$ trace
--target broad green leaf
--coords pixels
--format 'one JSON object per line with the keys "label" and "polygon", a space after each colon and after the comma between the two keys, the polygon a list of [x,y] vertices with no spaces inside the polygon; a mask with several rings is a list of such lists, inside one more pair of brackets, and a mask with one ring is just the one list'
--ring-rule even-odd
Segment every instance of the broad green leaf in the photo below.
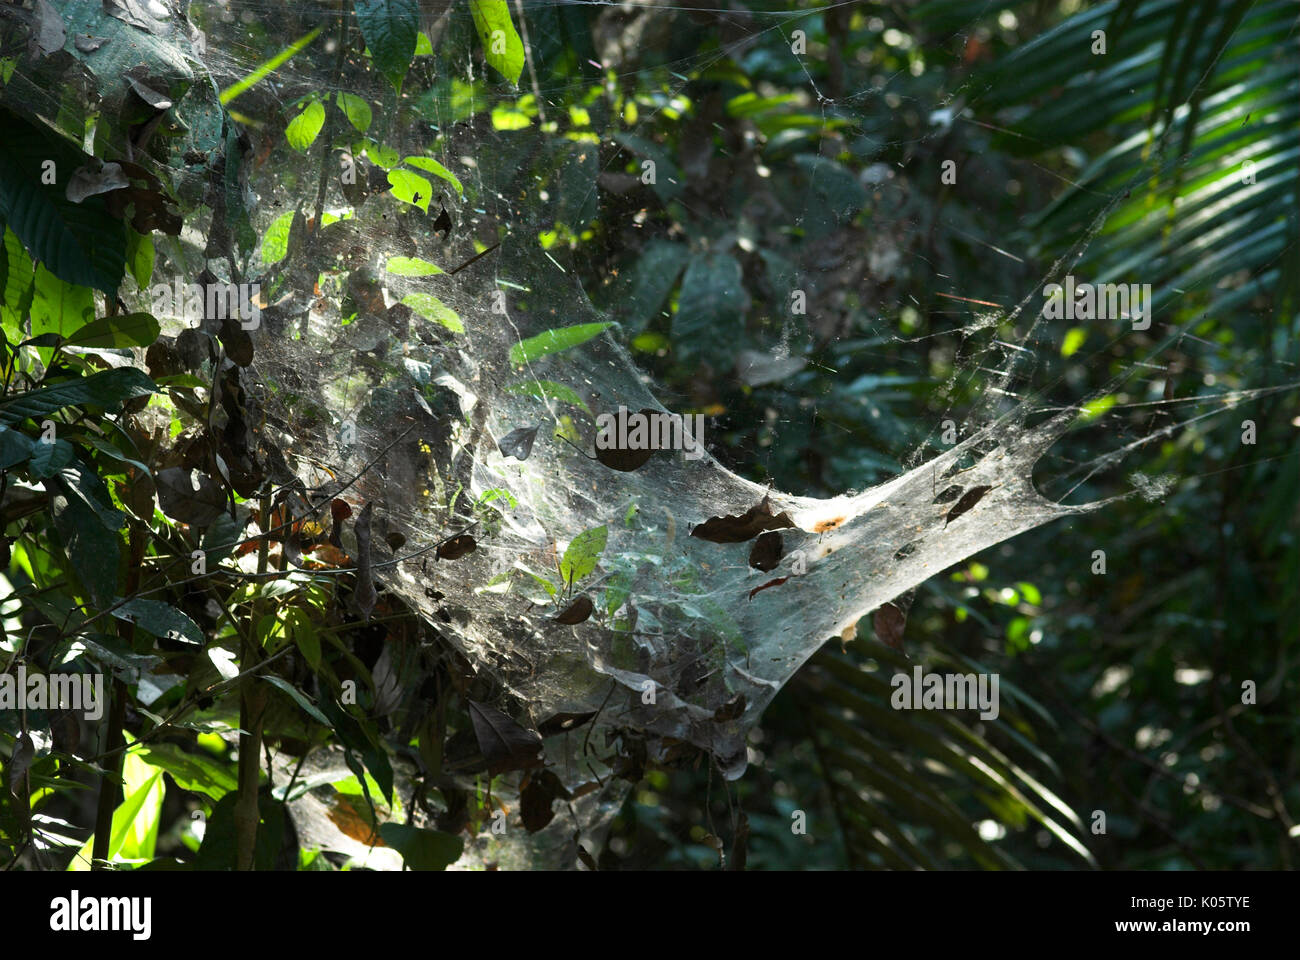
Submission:
{"label": "broad green leaf", "polygon": [[313,671],[320,670],[321,654],[321,643],[311,619],[305,610],[295,607],[289,607],[282,612],[283,620],[290,633],[292,639]]}
{"label": "broad green leaf", "polygon": [[422,293],[412,293],[406,295],[401,302],[427,319],[441,324],[453,332],[458,333],[464,332],[464,327],[457,313],[441,301],[431,295]]}
{"label": "broad green leaf", "polygon": [[463,197],[464,192],[462,184],[454,174],[439,162],[428,157],[420,156],[408,156],[402,160],[406,164],[431,173],[452,184],[455,188],[459,196]]}
{"label": "broad green leaf", "polygon": [[70,405],[91,404],[109,409],[115,408],[125,400],[157,392],[157,387],[142,371],[127,366],[97,373],[52,386],[40,388],[0,400],[0,420],[13,423],[29,418],[37,419]]}
{"label": "broad green leaf", "polygon": [[287,125],[285,135],[291,147],[301,153],[305,153],[319,134],[325,121],[325,111],[323,105],[317,100],[313,100]]}
{"label": "broad green leaf", "polygon": [[34,451],[34,441],[22,433],[10,427],[0,425],[0,470],[7,470],[27,460]]}
{"label": "broad green leaf", "polygon": [[169,604],[159,601],[135,597],[112,611],[112,615],[120,619],[132,622],[157,637],[165,637],[201,645],[205,642],[204,636],[197,624],[185,614]]}
{"label": "broad green leaf", "polygon": [[549,330],[520,342],[511,347],[509,356],[512,363],[521,364],[532,362],[546,355],[571,348],[595,337],[612,324],[607,322],[582,324]]}
{"label": "broad green leaf", "polygon": [[407,868],[418,871],[436,871],[443,870],[459,858],[463,850],[464,842],[460,836],[430,829],[424,829],[390,822],[380,825],[380,834],[385,844],[397,850],[402,856]]}
{"label": "broad green leaf", "polygon": [[561,575],[565,584],[572,584],[579,581],[593,570],[606,545],[608,534],[607,527],[603,525],[585,531],[574,538],[567,547],[559,564]]}
{"label": "broad green leaf", "polygon": [[506,0],[470,0],[470,11],[488,63],[513,84],[517,84],[525,62],[523,43],[512,22]]}
{"label": "broad green leaf", "polygon": [[400,92],[403,79],[416,52],[419,12],[416,0],[354,0],[357,23],[365,39],[375,65]]}
{"label": "broad green leaf", "polygon": [[340,91],[336,97],[337,104],[347,117],[352,126],[360,132],[365,132],[372,123],[372,112],[368,103],[356,95]]}
{"label": "broad green leaf", "polygon": [[1074,354],[1084,343],[1087,337],[1087,333],[1085,329],[1076,327],[1068,330],[1061,347],[1061,353],[1062,357],[1068,357]]}
{"label": "broad green leaf", "polygon": [[386,263],[385,268],[388,273],[406,277],[435,275],[445,273],[442,269],[428,261],[418,258],[399,256],[389,257]]}
{"label": "broad green leaf", "polygon": [[151,237],[129,230],[126,253],[128,267],[139,288],[143,290],[147,289],[152,278],[156,256],[155,248]]}
{"label": "broad green leaf", "polygon": [[548,380],[532,380],[522,383],[513,385],[505,389],[506,393],[529,395],[542,399],[552,399],[571,404],[578,407],[586,412],[591,413],[590,409],[578,394],[567,386]]}
{"label": "broad green leaf", "polygon": [[642,251],[633,271],[630,294],[625,303],[626,316],[636,330],[640,330],[654,319],[664,305],[684,268],[691,259],[689,248],[684,244],[660,240],[654,240]]}
{"label": "broad green leaf", "polygon": [[51,132],[41,131],[7,110],[0,110],[0,125],[5,131],[4,149],[0,151],[0,216],[36,261],[61,280],[71,285],[93,288],[114,296],[125,269],[126,226],[108,214],[103,195],[92,196],[77,204],[66,200],[65,182],[49,183],[46,174],[52,162],[56,171],[74,171],[86,161],[85,155]]}
{"label": "broad green leaf", "polygon": [[419,207],[423,212],[427,213],[430,197],[433,191],[430,181],[423,177],[406,170],[398,169],[388,171],[387,178],[391,186],[390,191],[396,198]]}
{"label": "broad green leaf", "polygon": [[743,284],[743,270],[738,260],[729,254],[711,253],[691,259],[685,271],[672,324],[675,346],[679,346],[684,354],[697,356],[707,349],[717,348],[717,362],[728,363],[738,348],[743,330],[743,316],[750,300]]}
{"label": "broad green leaf", "polygon": [[99,318],[84,326],[67,339],[68,346],[123,348],[137,346],[148,346],[156,340],[160,332],[159,322],[148,313],[140,312]]}
{"label": "broad green leaf", "polygon": [[353,145],[353,153],[359,155],[364,152],[365,156],[375,165],[387,170],[395,166],[400,160],[399,151],[381,144],[371,138],[364,138]]}
{"label": "broad green leaf", "polygon": [[31,458],[28,464],[29,476],[33,479],[42,479],[50,477],[58,473],[71,463],[75,455],[74,447],[65,440],[57,439],[53,442],[38,441],[34,446]]}
{"label": "broad green leaf", "polygon": [[214,760],[205,753],[184,751],[177,745],[165,742],[155,742],[140,749],[141,755],[147,762],[171,775],[179,788],[186,791],[205,794],[214,800],[220,800],[222,796],[237,789],[238,783],[236,775],[227,765]]}
{"label": "broad green leaf", "polygon": [[68,283],[46,269],[44,265],[38,265],[35,274],[35,294],[31,309],[31,331],[34,338],[48,332],[68,337],[94,319],[95,306],[93,290],[89,287]]}
{"label": "broad green leaf", "polygon": [[0,292],[3,296],[3,306],[7,312],[12,312],[16,319],[25,319],[30,310],[34,294],[35,265],[18,237],[7,226],[4,232],[4,243],[5,277]]}
{"label": "broad green leaf", "polygon": [[73,570],[88,599],[98,605],[107,606],[112,604],[118,588],[118,564],[123,545],[122,537],[108,529],[95,510],[70,490],[61,488],[58,480],[48,480],[45,485],[51,490],[51,512],[54,518],[54,526]]}
{"label": "broad green leaf", "polygon": [[280,262],[287,254],[291,227],[295,211],[287,211],[275,219],[267,229],[263,239],[261,250],[261,256],[263,263],[269,265]]}

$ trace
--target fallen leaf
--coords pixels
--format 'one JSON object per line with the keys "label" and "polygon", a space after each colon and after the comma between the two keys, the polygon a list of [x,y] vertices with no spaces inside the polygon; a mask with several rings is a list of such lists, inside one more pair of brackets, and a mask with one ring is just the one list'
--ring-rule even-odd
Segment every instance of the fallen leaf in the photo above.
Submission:
{"label": "fallen leaf", "polygon": [[467,534],[461,534],[439,545],[436,551],[436,557],[440,560],[456,560],[475,550],[478,544],[475,538]]}
{"label": "fallen leaf", "polygon": [[713,719],[718,722],[725,722],[738,719],[744,714],[747,704],[745,696],[738,693],[715,710]]}
{"label": "fallen leaf", "polygon": [[546,827],[554,817],[553,803],[556,799],[570,799],[570,793],[556,774],[548,770],[543,770],[530,776],[520,796],[521,818],[528,833],[534,833]]}
{"label": "fallen leaf", "polygon": [[945,527],[951,522],[975,506],[992,487],[991,485],[981,485],[972,488],[964,494],[948,512],[945,521]]}
{"label": "fallen leaf", "polygon": [[105,44],[109,42],[110,38],[93,36],[89,34],[77,34],[74,39],[74,45],[78,51],[85,53],[90,53],[99,49]]}
{"label": "fallen leaf", "polygon": [[884,604],[876,610],[873,616],[873,628],[878,641],[900,652],[903,651],[903,637],[906,621],[906,613],[892,601]]}
{"label": "fallen leaf", "polygon": [[190,471],[178,466],[156,471],[154,478],[159,506],[163,513],[173,520],[199,527],[206,527],[224,513],[227,503],[226,495],[219,484],[209,475],[200,471]]}
{"label": "fallen leaf", "polygon": [[538,733],[544,737],[548,737],[574,729],[587,723],[597,715],[594,711],[587,713],[560,713],[538,725]]}
{"label": "fallen leaf", "polygon": [[642,449],[628,450],[613,448],[596,448],[596,459],[605,466],[621,472],[632,472],[644,465],[656,451],[652,449]]}
{"label": "fallen leaf", "polygon": [[713,517],[691,529],[691,536],[717,543],[735,543],[747,541],[765,532],[780,529],[794,529],[795,525],[786,512],[774,515],[767,496],[761,502],[742,514]]}
{"label": "fallen leaf", "polygon": [[524,462],[529,456],[541,425],[532,427],[521,427],[513,430],[498,442],[498,446],[503,456],[515,458]]}
{"label": "fallen leaf", "polygon": [[774,531],[770,531],[760,535],[754,543],[749,556],[749,566],[764,572],[769,572],[777,567],[783,554],[783,540],[780,534]]}
{"label": "fallen leaf", "polygon": [[468,707],[475,735],[480,749],[488,764],[489,774],[493,776],[503,772],[540,767],[543,762],[541,755],[543,744],[541,738],[536,732],[525,729],[501,711],[487,705],[468,699]]}
{"label": "fallen leaf", "polygon": [[338,549],[342,550],[341,535],[343,521],[352,516],[351,506],[345,501],[336,498],[331,500],[330,507],[332,522],[331,532],[329,536],[329,544]]}
{"label": "fallen leaf", "polygon": [[[596,459],[605,466],[621,472],[630,472],[640,468],[651,458],[656,451],[649,447],[625,448],[615,446],[603,448],[597,444],[596,449]],[[651,422],[656,422],[660,412],[646,407],[640,411],[641,415],[650,418]]]}
{"label": "fallen leaf", "polygon": [[566,609],[554,618],[554,622],[569,625],[574,625],[586,621],[592,614],[594,607],[592,600],[585,595],[581,595],[576,599]]}
{"label": "fallen leaf", "polygon": [[434,223],[434,233],[442,232],[444,242],[448,237],[454,226],[450,217],[444,206],[440,212]]}

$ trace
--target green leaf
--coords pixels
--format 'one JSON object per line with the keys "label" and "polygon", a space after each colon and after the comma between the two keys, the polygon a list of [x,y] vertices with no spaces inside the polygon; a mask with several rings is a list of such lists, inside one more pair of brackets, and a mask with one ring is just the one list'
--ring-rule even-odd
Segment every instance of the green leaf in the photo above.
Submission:
{"label": "green leaf", "polygon": [[654,239],[642,252],[634,268],[630,294],[625,301],[626,315],[634,330],[641,330],[657,316],[675,285],[683,269],[691,259],[689,248],[684,244]]}
{"label": "green leaf", "polygon": [[727,365],[738,347],[743,327],[743,314],[750,301],[743,285],[743,271],[739,262],[729,254],[711,253],[691,260],[684,275],[672,326],[674,339],[684,353],[697,355],[707,348],[719,347],[718,362]]}
{"label": "green leaf", "polygon": [[387,170],[395,166],[399,162],[400,156],[397,150],[381,144],[371,138],[364,138],[352,146],[354,154],[359,155],[364,152],[365,156],[375,165]]}
{"label": "green leaf", "polygon": [[230,86],[220,94],[220,102],[224,106],[247,90],[259,83],[312,42],[321,33],[321,27],[316,27],[262,64],[245,77]]}
{"label": "green leaf", "polygon": [[1076,327],[1068,330],[1061,347],[1061,357],[1068,357],[1074,354],[1085,343],[1087,336],[1087,332],[1085,329]]}
{"label": "green leaf", "polygon": [[415,55],[418,29],[418,5],[416,0],[353,0],[358,24],[369,48],[375,65],[399,91],[406,72]]}
{"label": "green leaf", "polygon": [[368,103],[361,98],[352,94],[340,91],[336,97],[336,102],[354,128],[363,133],[367,130],[372,122],[372,112]]}
{"label": "green leaf", "polygon": [[311,701],[307,696],[283,679],[275,676],[263,676],[262,678],[287,694],[311,717],[327,727],[334,727],[331,722]]}
{"label": "green leaf", "polygon": [[35,445],[28,467],[29,476],[33,479],[44,479],[55,475],[71,463],[75,455],[74,447],[65,440],[58,439],[53,442],[38,441]]}
{"label": "green leaf", "polygon": [[406,865],[412,870],[435,871],[444,870],[461,856],[463,849],[463,838],[445,832],[389,822],[380,825],[380,834],[385,844],[395,849],[401,854]]}
{"label": "green leaf", "polygon": [[109,409],[115,408],[125,400],[157,392],[157,387],[142,371],[127,366],[93,374],[48,387],[40,388],[0,400],[0,420],[13,423],[29,418],[37,419],[70,405],[91,404]]}
{"label": "green leaf", "polygon": [[269,266],[283,259],[287,254],[291,228],[294,215],[294,211],[287,211],[272,221],[264,236],[261,251],[261,257],[263,262]]}
{"label": "green leaf", "polygon": [[398,256],[388,258],[384,269],[389,273],[400,276],[425,276],[443,274],[443,270],[431,262],[418,258]]}
{"label": "green leaf", "polygon": [[60,489],[70,493],[92,510],[98,521],[106,530],[115,532],[126,524],[126,516],[113,506],[107,490],[99,476],[80,462],[74,460],[69,466],[61,470],[57,476],[51,479],[47,487]]}
{"label": "green leaf", "polygon": [[513,84],[517,84],[524,65],[525,59],[523,44],[511,20],[506,0],[470,0],[470,11],[488,63]]}
{"label": "green leaf", "polygon": [[568,349],[593,338],[609,327],[612,323],[605,322],[574,325],[569,327],[552,329],[525,340],[512,346],[509,356],[512,363],[520,365],[534,361],[546,355]]}
{"label": "green leaf", "polygon": [[387,177],[392,195],[398,199],[416,206],[426,213],[428,212],[429,200],[433,190],[431,182],[425,178],[406,170],[394,169],[388,172]]}
{"label": "green leaf", "polygon": [[[165,787],[162,781],[163,770],[148,763],[137,750],[131,750],[123,761],[123,802],[114,810],[107,856],[110,861],[118,859],[153,859]],[[90,871],[94,845],[93,833],[67,867],[70,872]]]}
{"label": "green leaf", "polygon": [[457,313],[441,301],[431,295],[422,293],[412,293],[406,295],[401,302],[430,321],[439,323],[455,333],[464,333],[464,327]]}
{"label": "green leaf", "polygon": [[139,288],[143,290],[149,286],[155,265],[156,254],[154,244],[149,236],[140,234],[133,230],[129,230],[126,251],[127,265]]}
{"label": "green leaf", "polygon": [[[89,197],[77,205],[66,200],[66,183],[57,180],[60,172],[65,178],[86,161],[86,155],[52,133],[38,130],[10,111],[0,109],[0,125],[5,131],[4,149],[0,153],[0,215],[36,261],[66,283],[93,288],[114,296],[124,273],[126,236],[125,225],[108,214],[103,195]],[[49,183],[46,172],[53,169],[57,183]]]}
{"label": "green leaf", "polygon": [[135,624],[157,637],[165,637],[201,645],[206,641],[202,631],[187,615],[169,604],[149,599],[136,598],[126,602],[111,612],[113,616]]}
{"label": "green leaf", "polygon": [[323,105],[317,100],[313,100],[287,125],[285,135],[291,147],[301,153],[305,153],[319,134],[325,121],[325,111]]}
{"label": "green leaf", "polygon": [[542,399],[552,399],[571,404],[590,414],[591,410],[578,394],[567,386],[548,380],[532,380],[524,383],[516,384],[506,388],[505,393],[529,395]]}
{"label": "green leaf", "polygon": [[90,287],[71,284],[47,270],[44,265],[38,265],[35,274],[35,294],[31,309],[31,330],[33,338],[49,332],[67,337],[85,325],[94,318],[94,294]]}
{"label": "green leaf", "polygon": [[313,671],[319,671],[321,662],[321,643],[310,617],[305,610],[295,607],[289,607],[283,611],[283,618],[293,641]]}
{"label": "green leaf", "polygon": [[35,444],[33,440],[22,433],[12,428],[0,425],[0,470],[7,470],[26,461],[33,454]]}
{"label": "green leaf", "polygon": [[6,311],[12,311],[18,319],[24,319],[30,310],[34,294],[35,265],[18,237],[7,226],[4,233],[5,279],[0,291],[3,295],[3,303]]}
{"label": "green leaf", "polygon": [[70,491],[58,490],[58,481],[46,481],[51,488],[51,512],[54,518],[54,525],[73,571],[89,600],[98,605],[110,605],[117,590],[118,560],[122,547],[122,540],[116,533],[108,531],[94,510],[85,502]]}
{"label": "green leaf", "polygon": [[593,570],[606,545],[608,534],[607,527],[603,525],[585,531],[574,538],[567,547],[559,565],[562,578],[565,584],[572,584],[579,581]]}
{"label": "green leaf", "polygon": [[159,322],[149,313],[139,312],[123,315],[118,315],[99,318],[84,326],[65,341],[69,345],[87,347],[127,348],[137,346],[144,347],[153,343],[160,334]]}
{"label": "green leaf", "polygon": [[214,800],[220,800],[224,795],[237,789],[238,784],[236,776],[224,765],[201,753],[190,753],[171,743],[155,743],[141,749],[141,755],[147,762],[171,775],[179,788],[186,791],[205,794]]}
{"label": "green leaf", "polygon": [[402,160],[406,164],[432,173],[453,185],[459,196],[463,198],[464,191],[461,182],[454,174],[439,162],[428,157],[418,156],[408,156]]}

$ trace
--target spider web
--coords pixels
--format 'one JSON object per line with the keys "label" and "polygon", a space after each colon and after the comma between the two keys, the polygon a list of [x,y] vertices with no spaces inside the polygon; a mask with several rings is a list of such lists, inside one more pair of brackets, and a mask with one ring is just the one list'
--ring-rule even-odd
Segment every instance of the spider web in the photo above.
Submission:
{"label": "spider web", "polygon": [[[746,734],[791,675],[829,638],[848,634],[862,617],[964,559],[1039,525],[1103,508],[1111,498],[1068,504],[1066,498],[1143,446],[1268,389],[1116,404],[1099,417],[1080,418],[1090,401],[1165,367],[1157,360],[1170,343],[1196,348],[1180,329],[1132,360],[1101,389],[1075,396],[1056,329],[1039,317],[1042,285],[1061,279],[1100,231],[1105,212],[1067,255],[1047,266],[1005,307],[957,294],[949,328],[917,338],[899,331],[903,298],[873,303],[867,330],[922,373],[932,347],[953,352],[952,375],[916,392],[917,420],[933,425],[897,456],[907,469],[865,490],[820,499],[787,493],[743,477],[708,455],[692,461],[679,451],[659,452],[635,472],[618,472],[591,458],[596,414],[619,408],[669,411],[627,347],[627,315],[643,312],[635,290],[620,288],[621,305],[593,286],[601,272],[590,250],[602,237],[571,244],[546,239],[591,230],[603,203],[618,201],[609,177],[637,170],[651,143],[658,110],[688,116],[709,71],[791,36],[827,10],[708,9],[657,4],[511,4],[526,29],[529,57],[516,91],[485,69],[466,6],[423,4],[423,25],[437,55],[411,69],[399,113],[390,88],[355,52],[338,51],[332,7],[314,9],[324,55],[295,57],[231,106],[252,136],[247,185],[258,235],[292,210],[287,257],[273,265],[240,256],[240,279],[261,282],[273,301],[253,335],[253,396],[297,480],[303,509],[336,495],[373,512],[372,565],[380,584],[420,611],[474,665],[518,699],[530,727],[561,714],[597,714],[599,726],[636,733],[659,756],[680,740],[706,750],[729,779],[745,771]],[[381,106],[367,135],[403,156],[428,156],[456,175],[464,189],[423,173],[437,198],[426,213],[396,199],[369,154],[348,152],[366,196],[358,204],[337,176],[338,150],[321,166],[319,147],[304,164],[287,146],[277,121],[310,92],[355,94]],[[189,15],[208,32],[207,52],[192,54],[224,89],[289,39],[276,28],[277,4],[194,3]],[[930,103],[900,95],[891,76],[832,99],[796,56],[806,83],[799,96],[824,122],[849,122],[886,97],[899,108],[951,114],[920,141],[887,140],[889,148],[917,149],[971,118],[981,92],[968,84]],[[773,515],[788,515],[780,567],[762,574],[748,566],[749,543],[714,543],[689,534],[708,518],[745,514],[766,499]],[[545,57],[567,56],[558,10],[603,6],[604,62],[578,66],[579,79],[559,84]],[[603,115],[619,143],[563,114],[595,88],[614,92],[652,76],[637,119]],[[821,217],[832,239],[864,214],[826,209],[827,169],[814,165],[793,202],[795,228]],[[784,360],[808,353],[816,337],[805,317],[771,319],[749,337],[754,350]],[[611,772],[565,736],[547,740],[547,754],[570,789]],[[717,48],[676,59],[654,46],[698,15],[719,16]],[[205,256],[201,234],[189,233],[160,269],[190,281],[203,268],[234,280],[228,259]],[[607,541],[591,572],[567,585],[556,572],[570,542],[598,527]],[[1083,420],[1098,431],[1095,449],[1034,479],[1047,449]],[[545,331],[608,323],[593,338],[545,355],[520,357],[520,345]],[[1138,405],[1165,411],[1187,402],[1205,407],[1196,417],[1139,430],[1130,415]],[[576,805],[581,822],[609,816],[623,794],[605,784]],[[430,295],[455,313],[454,330],[398,303]],[[497,442],[520,428],[540,428],[526,459],[504,455]],[[406,278],[387,269],[392,257],[420,257],[447,272]],[[439,544],[468,531],[478,548],[457,560],[436,560]],[[670,217],[637,220],[646,240],[677,243]],[[595,614],[574,626],[555,620],[578,594],[592,599]],[[907,192],[895,171],[877,164],[882,194]],[[916,216],[873,219],[873,228],[920,229]],[[1138,477],[1136,493],[1159,497],[1169,482]],[[445,240],[431,229],[440,202],[454,226]],[[556,827],[533,839],[534,850],[558,845]],[[956,422],[959,443],[939,441],[945,419]],[[643,38],[636,50],[618,47],[618,35]],[[791,289],[817,283],[793,276]],[[1074,363],[1103,362],[1103,351]]]}

